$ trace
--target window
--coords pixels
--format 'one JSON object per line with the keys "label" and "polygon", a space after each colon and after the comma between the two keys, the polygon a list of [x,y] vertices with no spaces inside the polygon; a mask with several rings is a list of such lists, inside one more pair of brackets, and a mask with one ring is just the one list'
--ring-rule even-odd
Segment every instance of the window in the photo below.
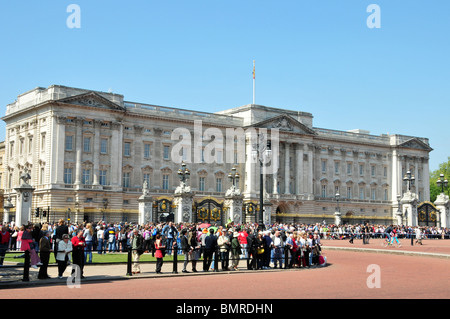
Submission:
{"label": "window", "polygon": [[130,187],[130,172],[124,172],[123,175],[123,187],[126,188]]}
{"label": "window", "polygon": [[14,149],[14,142],[11,142],[10,145],[9,153],[9,157],[13,157]]}
{"label": "window", "polygon": [[334,164],[335,168],[335,174],[339,174],[339,165],[340,163],[339,162],[335,162]]}
{"label": "window", "polygon": [[359,198],[360,200],[364,200],[364,187],[360,187],[359,190]]}
{"label": "window", "polygon": [[388,199],[388,189],[384,189],[384,200],[387,201]]}
{"label": "window", "polygon": [[327,162],[326,160],[322,160],[321,163],[321,170],[324,174],[326,171],[326,166]]}
{"label": "window", "polygon": [[360,175],[364,175],[364,164],[359,164],[359,173]]}
{"label": "window", "polygon": [[86,152],[91,152],[91,138],[89,137],[84,137],[83,142],[83,151]]}
{"label": "window", "polygon": [[40,183],[41,185],[44,184],[45,178],[45,168],[43,167],[41,167],[40,172]]}
{"label": "window", "polygon": [[72,184],[72,168],[64,168],[64,183],[67,184]]}
{"label": "window", "polygon": [[347,163],[347,174],[351,175],[352,173],[352,163]]}
{"label": "window", "polygon": [[165,174],[164,176],[163,174],[163,182],[162,187],[164,190],[168,190],[169,188],[169,175]]}
{"label": "window", "polygon": [[28,144],[28,153],[31,153],[32,151],[32,144],[33,138],[31,137],[29,137]]}
{"label": "window", "polygon": [[321,193],[322,197],[326,197],[327,195],[327,191],[326,190],[327,186],[326,185],[322,185],[322,195]]}
{"label": "window", "polygon": [[372,200],[376,200],[376,190],[377,189],[373,188],[371,190],[371,198]]}
{"label": "window", "polygon": [[23,153],[24,139],[22,138],[20,139],[19,150],[19,154],[22,155]]}
{"label": "window", "polygon": [[347,198],[350,199],[352,198],[352,187],[347,187]]}
{"label": "window", "polygon": [[125,142],[124,145],[124,156],[131,156],[131,143],[129,142]]}
{"label": "window", "polygon": [[169,159],[170,147],[168,145],[164,145],[163,150],[163,158],[167,160]]}
{"label": "window", "polygon": [[199,189],[200,191],[204,191],[205,189],[205,177],[199,177]]}
{"label": "window", "polygon": [[217,151],[217,156],[216,161],[218,164],[222,164],[223,162],[223,151]]}
{"label": "window", "polygon": [[340,187],[339,186],[335,186],[335,194],[340,194]]}
{"label": "window", "polygon": [[103,154],[107,154],[108,152],[108,140],[107,138],[103,138],[101,139],[100,148],[100,153]]}
{"label": "window", "polygon": [[146,143],[145,145],[144,143],[144,158],[150,158],[150,144]]}
{"label": "window", "polygon": [[216,178],[216,192],[222,192],[222,178]]}
{"label": "window", "polygon": [[90,180],[91,176],[91,170],[89,169],[83,169],[82,174],[82,184],[87,185],[91,184]]}
{"label": "window", "polygon": [[107,182],[107,170],[100,170],[99,173],[99,184],[104,186],[107,185],[108,185]]}
{"label": "window", "polygon": [[42,134],[41,137],[41,150],[44,151],[45,149],[45,144],[46,140],[45,138],[45,134]]}
{"label": "window", "polygon": [[65,150],[68,151],[72,151],[73,149],[73,136],[71,135],[67,135],[65,138]]}
{"label": "window", "polygon": [[386,177],[387,177],[387,167],[384,167],[383,170],[383,176]]}
{"label": "window", "polygon": [[376,173],[376,166],[375,165],[371,165],[371,176],[374,177],[375,177]]}

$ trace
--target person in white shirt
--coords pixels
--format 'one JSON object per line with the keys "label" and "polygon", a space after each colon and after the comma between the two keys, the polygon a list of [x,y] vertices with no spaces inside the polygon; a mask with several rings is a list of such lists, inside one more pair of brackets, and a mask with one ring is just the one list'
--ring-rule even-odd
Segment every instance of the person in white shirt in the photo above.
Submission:
{"label": "person in white shirt", "polygon": [[71,257],[72,248],[72,244],[70,240],[69,241],[69,236],[68,234],[64,234],[61,241],[60,241],[58,245],[58,249],[56,257],[56,260],[58,264],[58,278],[63,278],[64,271],[66,270],[67,264]]}
{"label": "person in white shirt", "polygon": [[416,227],[415,232],[416,239],[415,243],[418,244],[418,242],[421,246],[422,244],[422,236],[420,227]]}

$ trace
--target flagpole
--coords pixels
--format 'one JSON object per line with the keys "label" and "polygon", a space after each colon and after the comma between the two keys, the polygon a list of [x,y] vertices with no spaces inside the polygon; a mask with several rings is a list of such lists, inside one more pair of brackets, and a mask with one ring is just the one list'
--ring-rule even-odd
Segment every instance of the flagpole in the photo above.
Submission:
{"label": "flagpole", "polygon": [[253,104],[255,104],[255,60],[253,60]]}

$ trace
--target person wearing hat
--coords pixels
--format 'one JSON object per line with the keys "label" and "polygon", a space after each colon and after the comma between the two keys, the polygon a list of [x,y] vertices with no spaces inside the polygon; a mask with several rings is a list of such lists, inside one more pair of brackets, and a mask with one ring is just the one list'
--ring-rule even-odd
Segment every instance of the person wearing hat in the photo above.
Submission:
{"label": "person wearing hat", "polygon": [[72,244],[69,239],[69,235],[67,234],[63,234],[61,239],[58,244],[58,248],[56,258],[56,260],[58,264],[58,278],[63,278],[63,275],[65,270],[67,266],[67,264],[71,257],[72,248]]}
{"label": "person wearing hat", "polygon": [[232,269],[235,270],[239,270],[238,268],[239,262],[239,258],[242,252],[241,249],[241,245],[238,239],[239,235],[239,233],[235,231],[233,234],[233,236],[231,242],[231,249]]}

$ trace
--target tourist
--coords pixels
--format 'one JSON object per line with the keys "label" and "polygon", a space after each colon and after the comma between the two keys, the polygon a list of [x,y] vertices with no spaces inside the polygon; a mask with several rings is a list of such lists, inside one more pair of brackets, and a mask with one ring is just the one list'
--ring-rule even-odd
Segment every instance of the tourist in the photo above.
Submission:
{"label": "tourist", "polygon": [[83,236],[84,231],[81,229],[79,229],[76,234],[76,236],[72,237],[71,241],[72,245],[72,255],[74,267],[72,269],[72,274],[76,273],[76,269],[75,265],[79,266],[80,272],[80,278],[84,278],[83,274],[84,272],[84,252],[86,244],[85,239]]}
{"label": "tourist", "polygon": [[[91,222],[86,225],[86,228],[83,233],[83,237],[85,238],[85,245],[86,243],[84,254],[84,263],[90,263],[91,265],[92,261],[93,238],[94,233]],[[88,259],[89,256],[89,261]]]}
{"label": "tourist", "polygon": [[56,260],[58,264],[58,278],[63,278],[63,275],[66,269],[68,263],[71,258],[72,247],[72,243],[69,240],[69,236],[68,234],[64,234],[59,242],[57,247],[57,251]]}
{"label": "tourist", "polygon": [[163,250],[167,249],[161,238],[161,234],[157,234],[156,237],[155,244],[154,242],[155,248],[155,256],[157,260],[156,265],[156,272],[157,274],[161,274],[162,273],[161,271],[163,264],[163,260],[164,254]]}

